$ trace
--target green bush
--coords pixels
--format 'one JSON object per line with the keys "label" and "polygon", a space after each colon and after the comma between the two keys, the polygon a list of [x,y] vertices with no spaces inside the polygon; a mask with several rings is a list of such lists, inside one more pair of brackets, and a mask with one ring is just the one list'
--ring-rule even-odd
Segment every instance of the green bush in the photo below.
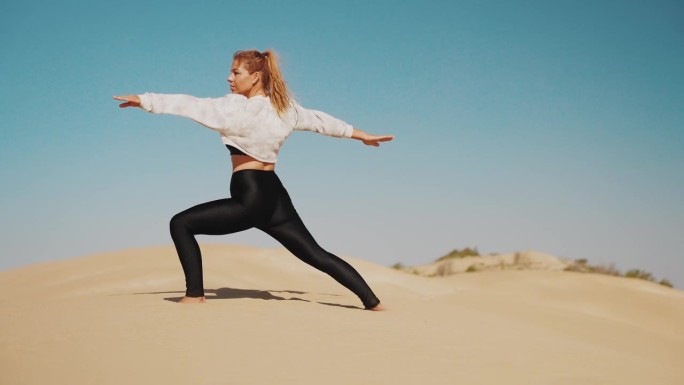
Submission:
{"label": "green bush", "polygon": [[467,247],[461,250],[455,249],[449,253],[437,259],[436,262],[454,258],[462,258],[470,256],[480,256],[479,252],[476,247],[474,248]]}
{"label": "green bush", "polygon": [[652,274],[648,272],[638,269],[633,269],[631,270],[630,270],[625,273],[625,277],[643,279],[649,281],[655,281],[655,280]]}

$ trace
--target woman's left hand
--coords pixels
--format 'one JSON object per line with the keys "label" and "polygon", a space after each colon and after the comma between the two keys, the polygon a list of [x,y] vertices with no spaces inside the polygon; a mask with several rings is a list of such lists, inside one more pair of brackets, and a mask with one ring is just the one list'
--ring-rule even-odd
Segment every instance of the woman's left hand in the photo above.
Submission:
{"label": "woman's left hand", "polygon": [[140,99],[138,95],[128,95],[126,96],[116,96],[112,97],[116,100],[122,101],[126,102],[121,104],[118,106],[122,108],[131,107],[140,107],[140,103],[141,103]]}
{"label": "woman's left hand", "polygon": [[377,147],[380,145],[380,142],[390,141],[394,139],[394,135],[387,135],[379,136],[370,134],[358,129],[354,128],[352,134],[352,138],[361,140],[364,144]]}
{"label": "woman's left hand", "polygon": [[365,138],[362,139],[362,142],[367,145],[378,147],[379,147],[381,141],[382,142],[391,141],[395,137],[392,135],[377,136],[375,135],[367,134]]}

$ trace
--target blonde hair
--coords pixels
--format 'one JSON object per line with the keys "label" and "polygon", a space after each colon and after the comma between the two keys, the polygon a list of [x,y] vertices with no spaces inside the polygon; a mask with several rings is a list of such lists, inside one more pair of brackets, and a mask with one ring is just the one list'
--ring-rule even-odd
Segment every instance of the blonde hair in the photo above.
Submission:
{"label": "blonde hair", "polygon": [[279,68],[277,54],[271,50],[267,50],[262,53],[256,50],[236,51],[233,56],[233,60],[237,61],[245,67],[249,73],[259,72],[266,94],[268,95],[272,105],[280,116],[290,107],[290,95],[285,81]]}

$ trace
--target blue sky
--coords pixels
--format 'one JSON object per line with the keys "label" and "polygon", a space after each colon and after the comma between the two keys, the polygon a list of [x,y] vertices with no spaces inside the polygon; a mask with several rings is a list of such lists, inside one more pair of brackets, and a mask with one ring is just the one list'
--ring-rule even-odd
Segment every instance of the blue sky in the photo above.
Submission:
{"label": "blue sky", "polygon": [[[226,81],[233,51],[240,49],[274,49],[280,54],[285,78],[300,104],[327,112],[371,133],[396,135],[396,140],[375,149],[358,142],[305,133],[292,134],[281,151],[277,168],[301,216],[321,245],[333,253],[360,258],[387,265],[428,263],[455,248],[474,246],[484,253],[534,249],[564,258],[586,258],[593,263],[614,263],[620,269],[642,268],[684,286],[684,96],[684,5],[674,1],[633,2],[629,1],[489,1],[374,1],[220,2],[149,1],[136,3],[50,2],[0,2],[0,176],[3,185],[0,206],[0,269],[114,250],[170,244],[168,221],[174,213],[199,203],[228,196],[230,172],[228,154],[215,132],[181,118],[118,108],[111,95],[147,92],[183,93],[216,98],[229,92]],[[278,247],[265,234],[253,230],[224,237],[200,237],[200,241]]]}

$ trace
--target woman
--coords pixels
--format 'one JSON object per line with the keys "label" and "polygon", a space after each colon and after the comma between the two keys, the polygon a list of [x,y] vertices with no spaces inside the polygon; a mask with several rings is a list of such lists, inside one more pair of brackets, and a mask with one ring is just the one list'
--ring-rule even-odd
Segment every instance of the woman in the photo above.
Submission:
{"label": "woman", "polygon": [[198,98],[191,96],[147,93],[140,95],[114,96],[115,100],[124,101],[119,107],[139,107],[149,112],[184,116],[219,132],[231,155],[233,170],[230,186],[231,197],[201,204],[175,215],[170,222],[170,230],[186,279],[186,294],[181,303],[205,303],[200,248],[194,236],[198,234],[217,235],[233,233],[255,227],[275,238],[299,259],[328,274],[357,295],[367,310],[383,310],[379,300],[356,270],[343,260],[320,247],[306,228],[293,206],[288,194],[274,170],[278,152],[287,136],[294,130],[308,130],[335,137],[346,137],[361,140],[365,145],[379,146],[380,142],[393,140],[393,135],[377,136],[361,131],[342,121],[322,112],[303,108],[290,97],[273,51],[248,50],[235,52],[228,82],[232,93],[220,98]]}

